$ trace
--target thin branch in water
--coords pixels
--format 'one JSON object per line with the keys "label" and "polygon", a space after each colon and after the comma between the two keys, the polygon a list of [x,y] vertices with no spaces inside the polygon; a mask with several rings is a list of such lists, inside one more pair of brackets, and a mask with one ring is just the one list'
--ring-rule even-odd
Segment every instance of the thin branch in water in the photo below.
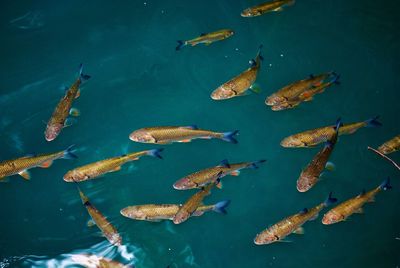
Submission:
{"label": "thin branch in water", "polygon": [[396,168],[400,170],[400,166],[394,161],[385,155],[373,148],[368,146],[368,149],[371,150],[385,159],[392,163]]}

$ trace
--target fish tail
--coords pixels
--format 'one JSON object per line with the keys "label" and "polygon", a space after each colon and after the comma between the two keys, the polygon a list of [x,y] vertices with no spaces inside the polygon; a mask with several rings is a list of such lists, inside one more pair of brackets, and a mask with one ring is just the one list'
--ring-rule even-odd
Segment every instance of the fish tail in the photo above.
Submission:
{"label": "fish tail", "polygon": [[238,143],[238,142],[235,138],[234,136],[238,134],[239,132],[239,130],[234,130],[236,131],[222,133],[223,135],[221,139],[225,141],[230,142],[234,144]]}
{"label": "fish tail", "polygon": [[176,52],[177,51],[181,49],[185,46],[186,46],[186,42],[181,40],[177,40],[178,44],[176,48]]}
{"label": "fish tail", "polygon": [[228,207],[231,201],[229,200],[224,200],[222,201],[221,201],[215,204],[213,208],[213,211],[223,214],[227,214],[226,208]]}
{"label": "fish tail", "polygon": [[258,50],[256,57],[256,62],[259,63],[261,59],[262,62],[264,59],[264,58],[261,53],[262,47],[263,49],[263,44],[260,44]]}
{"label": "fish tail", "polygon": [[365,121],[366,125],[366,127],[377,127],[382,126],[382,122],[381,124],[377,119],[379,118],[379,114],[378,116],[376,116]]}
{"label": "fish tail", "polygon": [[148,150],[147,153],[147,155],[159,158],[159,159],[163,159],[160,153],[161,152],[165,149],[161,148],[160,148],[158,149]]}
{"label": "fish tail", "polygon": [[380,185],[379,188],[382,190],[387,190],[392,188],[392,186],[390,184],[390,177],[386,178]]}
{"label": "fish tail", "polygon": [[339,77],[340,79],[340,75],[333,71],[331,74],[331,78],[332,77],[330,81],[330,83],[339,85],[340,84]]}
{"label": "fish tail", "polygon": [[84,82],[91,78],[91,76],[86,74],[83,74],[83,65],[81,62],[79,69],[79,78],[81,82]]}
{"label": "fish tail", "polygon": [[332,196],[332,192],[330,192],[329,195],[324,202],[324,205],[327,207],[337,202],[337,199],[333,197]]}
{"label": "fish tail", "polygon": [[64,149],[64,153],[63,158],[66,159],[74,159],[78,158],[77,155],[74,154],[74,149],[75,145],[73,145],[69,146],[65,151]]}
{"label": "fish tail", "polygon": [[260,160],[258,161],[257,161],[250,163],[249,167],[253,169],[257,169],[259,168],[258,164],[260,164],[266,162],[266,160]]}

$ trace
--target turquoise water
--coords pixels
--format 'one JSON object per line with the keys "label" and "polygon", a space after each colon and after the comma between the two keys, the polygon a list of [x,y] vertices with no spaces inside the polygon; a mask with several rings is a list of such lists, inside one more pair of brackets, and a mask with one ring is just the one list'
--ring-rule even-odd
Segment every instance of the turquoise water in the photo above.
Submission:
{"label": "turquoise water", "polygon": [[[398,133],[399,65],[398,4],[394,1],[319,1],[315,0],[301,1],[281,12],[254,18],[240,18],[241,10],[259,1],[203,1],[101,1],[24,1],[1,3],[0,102],[2,113],[0,119],[1,159],[6,160],[32,153],[42,153],[62,150],[72,144],[77,146],[78,160],[58,160],[48,169],[33,169],[31,182],[15,176],[0,185],[1,214],[0,267],[71,267],[71,254],[91,253],[142,267],[285,267],[396,267],[400,264],[399,195],[399,172],[388,163],[365,149],[369,145],[375,148]],[[190,143],[166,145],[163,160],[144,158],[126,166],[120,171],[92,181],[81,183],[81,187],[95,206],[109,218],[123,236],[125,247],[113,248],[99,234],[98,228],[85,226],[89,216],[80,201],[76,186],[61,180],[65,172],[77,166],[124,153],[161,147],[156,145],[134,143],[128,139],[129,133],[143,126],[192,125],[219,131],[241,130],[236,145],[217,140],[196,140]],[[211,203],[226,199],[232,200],[228,215],[206,214],[176,226],[169,222],[154,223],[129,220],[119,214],[120,209],[129,205],[152,203],[182,203],[194,192],[173,190],[172,184],[178,179],[195,171],[215,165],[226,158],[233,162],[268,159],[258,170],[244,170],[239,177],[225,177],[223,190],[215,190],[204,202]],[[320,203],[331,190],[340,201],[377,186],[388,176],[392,178],[393,189],[379,194],[375,203],[365,205],[365,214],[352,216],[350,220],[330,226],[321,225],[321,219],[306,223],[304,236],[292,235],[287,239],[293,242],[259,246],[252,243],[258,232],[287,216]],[[307,193],[298,193],[295,186],[298,175],[319,149],[288,149],[280,147],[279,140],[291,134],[333,123],[340,115],[345,122],[361,121],[379,114],[384,127],[361,130],[354,135],[341,137],[330,159],[336,164],[336,171],[327,173],[323,180]],[[268,95],[293,81],[331,70],[341,73],[341,85],[331,87],[310,102],[301,104],[297,109],[273,113],[263,102]],[[44,139],[45,124],[63,93],[63,89],[75,80],[80,62],[92,77],[83,87],[81,96],[73,105],[82,111],[76,124],[64,130],[51,144]],[[222,102],[211,101],[209,94],[218,86],[246,69],[260,44],[264,45],[264,59],[257,81],[263,92]],[[176,40],[190,38],[222,28],[235,29],[234,37],[208,46],[187,47],[175,52]],[[400,162],[400,153],[394,153],[393,159]]]}

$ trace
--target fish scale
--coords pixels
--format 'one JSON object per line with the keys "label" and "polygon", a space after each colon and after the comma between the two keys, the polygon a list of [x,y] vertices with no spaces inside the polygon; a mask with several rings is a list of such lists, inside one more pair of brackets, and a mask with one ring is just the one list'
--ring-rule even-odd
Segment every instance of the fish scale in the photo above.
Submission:
{"label": "fish scale", "polygon": [[379,145],[378,151],[384,154],[387,154],[400,150],[400,135],[397,136],[386,142],[380,146]]}

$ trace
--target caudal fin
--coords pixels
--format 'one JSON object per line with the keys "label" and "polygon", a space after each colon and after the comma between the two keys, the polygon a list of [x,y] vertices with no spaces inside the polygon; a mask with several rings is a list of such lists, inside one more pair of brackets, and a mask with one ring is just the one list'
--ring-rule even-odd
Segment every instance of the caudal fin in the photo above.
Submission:
{"label": "caudal fin", "polygon": [[235,138],[234,136],[238,134],[239,132],[239,130],[234,130],[236,131],[228,132],[223,133],[223,135],[221,139],[225,141],[230,142],[234,144],[238,143],[238,142]]}
{"label": "caudal fin", "polygon": [[91,76],[86,74],[83,74],[83,65],[81,62],[79,70],[79,80],[80,78],[81,82],[84,82],[91,78]]}
{"label": "caudal fin", "polygon": [[333,197],[332,198],[332,193],[331,191],[329,195],[324,202],[324,205],[327,207],[337,202],[337,199]]}
{"label": "caudal fin", "polygon": [[183,48],[186,44],[184,41],[180,40],[176,41],[178,42],[178,44],[176,48],[176,52],[177,51]]}
{"label": "caudal fin", "polygon": [[332,75],[332,79],[331,79],[330,83],[340,85],[340,80],[339,82],[340,75],[335,72],[332,72],[331,75]]}
{"label": "caudal fin", "polygon": [[392,187],[390,184],[390,177],[387,178],[383,181],[379,187],[381,188],[379,189],[386,190],[391,189]]}
{"label": "caudal fin", "polygon": [[226,209],[229,205],[231,201],[229,200],[224,200],[219,202],[214,205],[213,211],[224,214],[227,214],[227,210]]}
{"label": "caudal fin", "polygon": [[365,121],[366,125],[366,127],[377,127],[382,126],[382,122],[381,124],[377,119],[379,118],[379,116],[375,116],[375,117],[369,119]]}
{"label": "caudal fin", "polygon": [[69,146],[65,151],[64,149],[64,154],[63,158],[66,159],[74,159],[78,158],[77,155],[74,154],[74,149],[75,145],[73,145]]}
{"label": "caudal fin", "polygon": [[160,153],[161,152],[165,149],[161,148],[158,148],[160,149],[155,149],[147,151],[147,155],[159,158],[159,159],[163,159]]}

